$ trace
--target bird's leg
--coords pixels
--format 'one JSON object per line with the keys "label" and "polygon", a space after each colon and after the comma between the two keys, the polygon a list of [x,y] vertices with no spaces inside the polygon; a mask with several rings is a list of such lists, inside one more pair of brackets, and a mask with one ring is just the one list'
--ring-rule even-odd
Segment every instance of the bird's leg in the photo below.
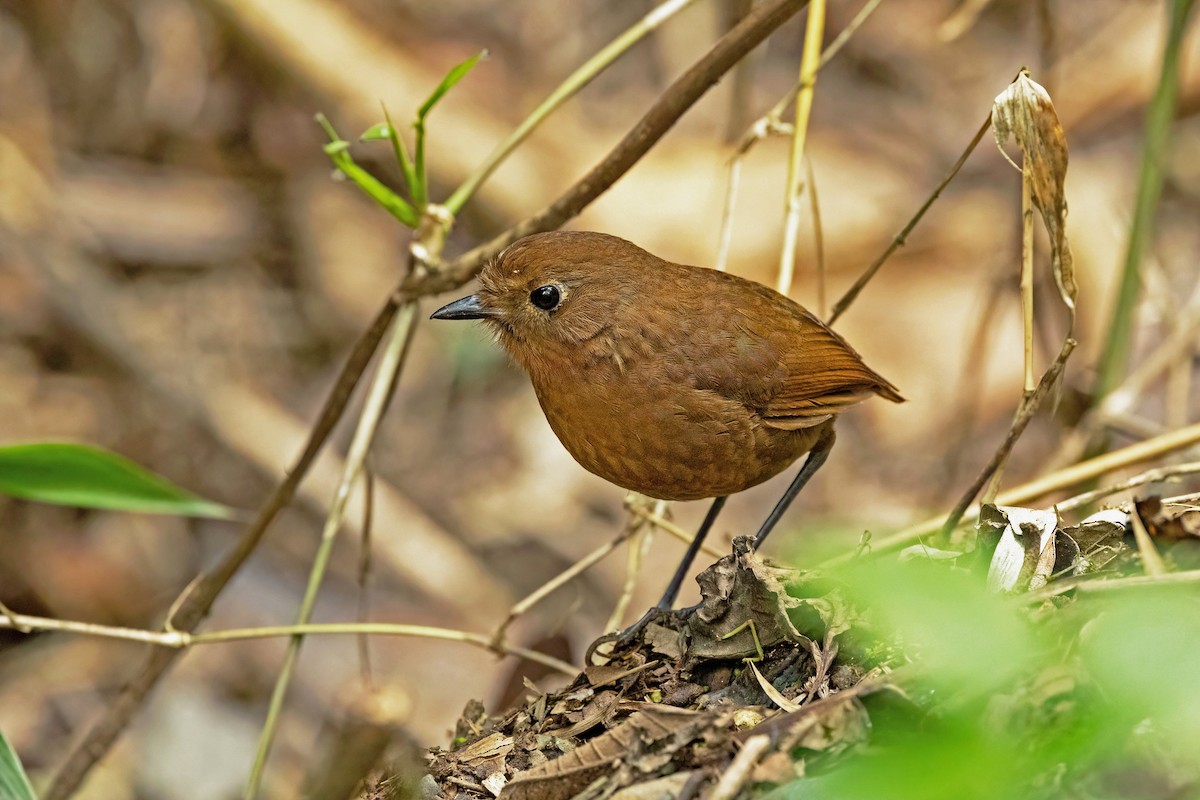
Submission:
{"label": "bird's leg", "polygon": [[679,564],[660,601],[639,620],[620,634],[617,640],[619,645],[628,643],[651,622],[672,608],[682,585],[690,570],[692,564],[701,547],[703,542],[713,525],[727,498],[719,497],[714,499],[700,527]]}
{"label": "bird's leg", "polygon": [[835,440],[834,428],[830,425],[820,436],[809,453],[805,462],[783,495],[760,528],[754,539],[754,548],[758,549],[798,494],[826,460]]}
{"label": "bird's leg", "polygon": [[672,608],[683,583],[688,574],[696,556],[699,552],[703,542],[713,525],[727,498],[723,497],[716,497],[711,505],[701,525],[686,551],[656,608],[666,611]]}

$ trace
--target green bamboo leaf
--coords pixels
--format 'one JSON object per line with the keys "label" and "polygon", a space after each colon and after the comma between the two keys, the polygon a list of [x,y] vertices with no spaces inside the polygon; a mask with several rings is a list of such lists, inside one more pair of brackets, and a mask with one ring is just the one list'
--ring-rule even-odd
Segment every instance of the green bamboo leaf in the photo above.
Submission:
{"label": "green bamboo leaf", "polygon": [[413,124],[415,131],[414,162],[415,183],[410,185],[414,202],[423,209],[428,201],[427,191],[428,181],[425,159],[425,117],[442,97],[474,67],[488,52],[484,50],[452,68],[418,111]]}
{"label": "green bamboo leaf", "polygon": [[386,122],[380,122],[373,125],[365,131],[359,137],[361,141],[367,141],[390,140],[393,138],[393,130],[391,125]]}
{"label": "green bamboo leaf", "polygon": [[236,516],[232,509],[189,492],[127,459],[104,449],[76,443],[32,443],[17,445],[0,446],[0,493],[27,500],[89,508],[227,519]]}
{"label": "green bamboo leaf", "polygon": [[342,139],[325,116],[319,112],[315,118],[325,131],[330,141],[323,147],[334,166],[376,202],[409,228],[416,228],[420,220],[420,216],[412,205],[356,163],[349,152],[349,143]]}
{"label": "green bamboo leaf", "polygon": [[417,121],[422,123],[425,117],[442,97],[455,85],[481,60],[487,56],[487,51],[483,50],[454,67],[448,72],[439,85],[420,108],[417,114]]}
{"label": "green bamboo leaf", "polygon": [[36,800],[36,795],[17,755],[1,732],[0,734],[0,800]]}

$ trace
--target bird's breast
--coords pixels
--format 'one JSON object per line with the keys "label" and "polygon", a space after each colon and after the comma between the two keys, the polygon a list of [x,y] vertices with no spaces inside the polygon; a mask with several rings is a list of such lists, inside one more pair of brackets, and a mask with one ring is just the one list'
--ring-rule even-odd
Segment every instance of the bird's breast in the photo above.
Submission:
{"label": "bird's breast", "polygon": [[661,371],[640,368],[636,359],[596,361],[587,366],[532,374],[534,388],[550,425],[567,450],[583,467],[619,486],[662,499],[689,500],[728,495],[773,477],[810,448],[816,436],[810,430],[782,431],[762,425],[758,414],[741,403],[710,389],[697,388],[679,380],[665,380]]}

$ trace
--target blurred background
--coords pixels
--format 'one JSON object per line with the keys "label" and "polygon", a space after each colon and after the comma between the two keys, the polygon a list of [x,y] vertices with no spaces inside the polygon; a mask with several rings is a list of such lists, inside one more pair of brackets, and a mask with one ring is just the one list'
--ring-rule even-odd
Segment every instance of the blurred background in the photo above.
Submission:
{"label": "blurred background", "polygon": [[[398,122],[408,118],[449,67],[485,47],[491,54],[430,115],[428,156],[435,197],[445,197],[510,129],[579,64],[653,7],[648,0],[385,2],[381,0],[0,0],[0,442],[72,439],[106,446],[205,496],[253,510],[290,465],[350,346],[400,277],[409,232],[332,173],[313,114],[322,110],[348,140],[382,118],[381,100]],[[1040,415],[1015,451],[1006,486],[1049,470],[1088,400],[1127,241],[1147,103],[1157,81],[1166,21],[1164,4],[1147,0],[1091,0],[1084,15],[1070,2],[886,0],[820,74],[808,144],[819,202],[829,305],[884,248],[944,176],[1022,65],[1051,93],[1071,146],[1069,231],[1080,284],[1077,350],[1056,413]],[[949,508],[1003,438],[1021,393],[1019,176],[988,136],[919,226],[836,327],[910,402],[867,404],[844,416],[834,454],[773,537],[771,550],[806,563]],[[526,380],[478,326],[423,323],[371,460],[377,477],[370,618],[491,632],[514,601],[624,528],[623,492],[577,467],[548,429]],[[235,540],[236,525],[35,505],[0,498],[0,601],[25,613],[155,629],[180,591]],[[800,14],[695,107],[647,157],[569,226],[618,234],[674,262],[713,264],[734,142],[795,83],[804,25]],[[285,642],[270,640],[204,647],[183,657],[81,795],[97,799],[235,797],[244,781]],[[603,156],[666,87],[720,36],[737,3],[698,2],[636,47],[540,129],[465,208],[446,251],[454,257],[547,205]],[[0,634],[0,726],[36,777],[48,774],[142,660],[142,647],[74,636]],[[1145,271],[1135,350],[1141,357],[1195,316],[1200,227],[1200,39],[1189,35],[1165,190]],[[522,689],[522,666],[455,643],[378,637],[370,643],[375,680],[410,701],[401,723],[417,743],[443,745],[468,698],[498,709]],[[328,455],[215,608],[210,629],[286,623],[293,619],[352,424],[343,424]],[[357,644],[346,636],[308,640],[267,777],[271,796],[292,797],[361,684]],[[744,161],[729,270],[773,284],[778,260],[788,139],[760,142]],[[573,661],[603,628],[626,573],[622,549],[516,624],[511,639]],[[1193,335],[1166,378],[1151,383],[1114,428],[1114,447],[1194,421]],[[319,621],[354,620],[361,511],[352,511],[316,613]],[[1066,330],[1039,230],[1038,359],[1044,369]],[[791,475],[731,499],[715,540],[753,532]],[[660,533],[632,604],[638,613],[656,599],[683,546]],[[793,298],[820,311],[812,222],[806,220]],[[386,146],[355,146],[356,158],[390,183],[399,177]],[[830,4],[828,42],[862,7],[838,0]],[[673,508],[678,524],[694,529],[706,504]]]}

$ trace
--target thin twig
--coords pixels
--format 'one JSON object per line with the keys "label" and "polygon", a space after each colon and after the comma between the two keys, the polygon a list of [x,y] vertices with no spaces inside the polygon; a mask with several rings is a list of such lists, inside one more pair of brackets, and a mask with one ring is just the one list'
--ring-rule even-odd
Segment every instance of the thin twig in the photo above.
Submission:
{"label": "thin twig", "polygon": [[[668,533],[686,544],[690,544],[694,536],[670,521],[640,506],[635,506],[630,509],[632,513],[642,517],[654,526]],[[717,558],[725,557],[726,553],[720,548],[706,541],[701,546],[702,551]]]}
{"label": "thin twig", "polygon": [[18,623],[16,613],[11,610],[8,606],[0,601],[0,616],[7,620],[13,629],[17,630],[23,633],[30,633],[32,629]]}
{"label": "thin twig", "polygon": [[191,634],[181,631],[156,631],[53,618],[22,614],[14,611],[10,611],[0,617],[0,629],[14,630],[27,634],[38,632],[59,632],[125,641],[135,642],[176,649],[186,647],[193,643]]}
{"label": "thin twig", "polygon": [[820,318],[824,318],[827,310],[827,273],[825,257],[824,237],[820,209],[820,202],[811,159],[806,158],[807,187],[809,191],[814,250],[816,262],[817,288],[817,313]]}
{"label": "thin twig", "polygon": [[947,536],[957,525],[984,485],[1004,462],[1045,398],[1058,382],[1069,356],[1077,344],[1074,339],[1068,338],[1064,343],[1057,357],[1040,380],[1034,392],[1022,401],[1020,410],[1003,442],[976,479],[960,499],[942,527],[942,533]]}
{"label": "thin twig", "polygon": [[828,324],[832,325],[849,307],[883,264],[898,248],[906,243],[907,238],[929,209],[961,169],[967,159],[977,146],[991,125],[991,113],[987,117],[952,168],[921,207],[895,237],[884,251],[863,273],[839,300],[834,306]]}
{"label": "thin twig", "polygon": [[492,641],[500,645],[504,642],[508,629],[515,620],[544,599],[550,594],[600,561],[624,542],[634,533],[635,527],[628,526],[615,537],[575,562],[570,566],[513,605],[508,614],[492,635]]}
{"label": "thin twig", "polygon": [[1151,469],[1117,483],[1071,497],[1054,505],[1055,509],[1061,513],[1090,505],[1103,498],[1133,488],[1147,484],[1169,480],[1176,477],[1200,473],[1200,462],[1192,462]]}
{"label": "thin twig", "polygon": [[869,0],[850,22],[826,48],[822,54],[819,67],[823,68],[841,49],[866,21],[880,4],[883,0]]}
{"label": "thin twig", "polygon": [[765,734],[753,736],[745,741],[741,749],[724,772],[709,796],[710,800],[731,800],[736,797],[748,780],[753,769],[770,745],[771,737]]}
{"label": "thin twig", "polygon": [[726,193],[723,205],[717,254],[714,265],[717,270],[723,272],[727,270],[728,258],[732,244],[733,222],[733,213],[740,186],[743,157],[744,153],[738,151],[730,161]]}
{"label": "thin twig", "polygon": [[402,636],[462,642],[504,655],[510,655],[541,664],[570,676],[577,675],[578,669],[565,662],[537,651],[495,643],[486,635],[473,632],[418,625],[382,623],[328,623],[231,629],[192,634],[181,631],[151,631],[13,613],[8,616],[0,616],[0,628],[28,633],[37,631],[70,633],[149,644],[169,652],[181,650],[195,646],[272,638],[320,635],[369,635]]}

